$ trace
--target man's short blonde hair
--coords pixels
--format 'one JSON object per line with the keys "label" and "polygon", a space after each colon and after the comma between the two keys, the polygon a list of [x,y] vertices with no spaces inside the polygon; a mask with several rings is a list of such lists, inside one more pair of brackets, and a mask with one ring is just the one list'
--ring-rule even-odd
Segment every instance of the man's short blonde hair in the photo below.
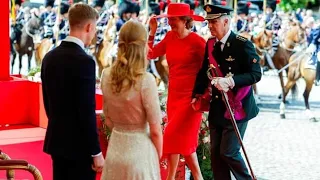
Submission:
{"label": "man's short blonde hair", "polygon": [[81,3],[77,3],[72,6],[71,7],[68,12],[68,17],[71,30],[72,29],[78,27],[83,27],[84,24],[91,20],[96,20],[99,18],[99,14],[98,13],[95,9],[90,6],[86,4]]}

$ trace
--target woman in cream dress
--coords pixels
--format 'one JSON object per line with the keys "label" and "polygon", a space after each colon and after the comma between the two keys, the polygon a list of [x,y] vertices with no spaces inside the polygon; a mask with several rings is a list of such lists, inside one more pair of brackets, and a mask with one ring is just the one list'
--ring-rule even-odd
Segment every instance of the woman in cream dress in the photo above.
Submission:
{"label": "woman in cream dress", "polygon": [[130,20],[124,24],[122,28],[120,29],[117,60],[113,66],[109,69],[104,70],[101,81],[101,86],[103,94],[103,110],[106,117],[107,126],[112,130],[111,138],[109,143],[104,167],[102,173],[101,180],[160,180],[160,175],[159,160],[162,154],[162,145],[161,114],[156,83],[154,78],[151,74],[146,72],[147,61],[146,56],[147,31],[142,24],[134,20]]}

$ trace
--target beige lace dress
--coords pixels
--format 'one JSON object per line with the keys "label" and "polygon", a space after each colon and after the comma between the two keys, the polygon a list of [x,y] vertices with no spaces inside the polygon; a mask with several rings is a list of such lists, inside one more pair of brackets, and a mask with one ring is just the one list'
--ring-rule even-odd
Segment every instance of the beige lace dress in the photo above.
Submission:
{"label": "beige lace dress", "polygon": [[102,173],[101,180],[159,180],[160,178],[159,159],[154,144],[153,144],[149,135],[149,124],[154,123],[160,123],[161,119],[161,114],[156,84],[154,77],[150,73],[146,73],[141,79],[134,90],[133,88],[126,92],[118,94],[112,93],[109,78],[109,70],[105,70],[102,75],[101,86],[104,100],[103,109],[105,116],[111,120],[114,126],[109,143],[104,167]]}

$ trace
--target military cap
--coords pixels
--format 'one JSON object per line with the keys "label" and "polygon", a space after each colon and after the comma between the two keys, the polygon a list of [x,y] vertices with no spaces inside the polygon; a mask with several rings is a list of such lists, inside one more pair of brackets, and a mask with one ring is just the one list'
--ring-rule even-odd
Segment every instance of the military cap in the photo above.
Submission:
{"label": "military cap", "polygon": [[65,2],[61,2],[60,9],[60,14],[62,15],[66,13],[68,13],[69,8],[70,8],[69,4]]}
{"label": "military cap", "polygon": [[15,0],[15,4],[18,5],[22,6],[20,5],[25,1],[23,0]]}
{"label": "military cap", "polygon": [[102,8],[104,6],[105,2],[105,0],[94,0],[93,5],[93,7],[101,7]]}
{"label": "military cap", "polygon": [[238,1],[237,8],[237,14],[243,14],[248,15],[249,11],[250,2],[242,1]]}
{"label": "military cap", "polygon": [[265,7],[269,8],[273,9],[271,10],[274,11],[276,10],[277,1],[275,0],[267,0],[267,6]]}
{"label": "military cap", "polygon": [[234,10],[233,9],[225,6],[217,5],[206,4],[203,8],[206,12],[206,15],[205,20],[210,20],[218,18],[225,15],[230,15],[230,12]]}
{"label": "military cap", "polygon": [[54,4],[55,0],[46,0],[45,3],[45,7],[52,6],[50,7],[54,7]]}
{"label": "military cap", "polygon": [[149,15],[153,14],[158,15],[160,15],[160,7],[158,3],[154,2],[150,1],[152,2],[149,2],[150,9],[149,14]]}

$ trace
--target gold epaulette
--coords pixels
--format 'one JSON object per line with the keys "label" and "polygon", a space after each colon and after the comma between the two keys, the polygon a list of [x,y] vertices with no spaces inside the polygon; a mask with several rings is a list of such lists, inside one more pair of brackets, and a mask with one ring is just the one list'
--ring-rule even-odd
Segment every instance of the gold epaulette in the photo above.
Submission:
{"label": "gold epaulette", "polygon": [[248,39],[242,36],[238,35],[237,34],[236,38],[241,41],[244,42],[246,42]]}

